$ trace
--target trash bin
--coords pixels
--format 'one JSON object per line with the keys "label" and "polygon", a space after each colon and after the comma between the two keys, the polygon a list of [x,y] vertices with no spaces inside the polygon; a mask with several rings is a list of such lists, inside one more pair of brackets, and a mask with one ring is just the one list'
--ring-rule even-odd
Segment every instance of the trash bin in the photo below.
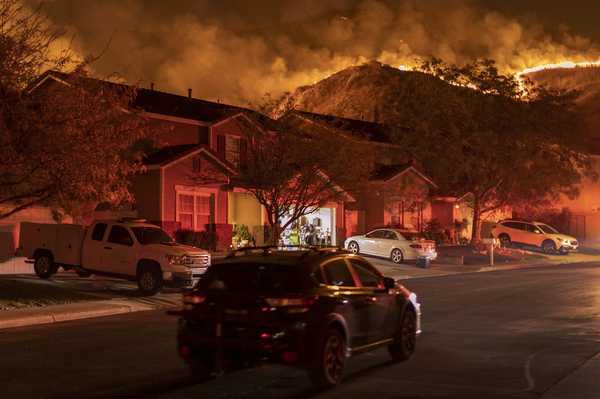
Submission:
{"label": "trash bin", "polygon": [[430,259],[427,257],[418,257],[417,260],[417,267],[424,268],[428,268],[430,263]]}

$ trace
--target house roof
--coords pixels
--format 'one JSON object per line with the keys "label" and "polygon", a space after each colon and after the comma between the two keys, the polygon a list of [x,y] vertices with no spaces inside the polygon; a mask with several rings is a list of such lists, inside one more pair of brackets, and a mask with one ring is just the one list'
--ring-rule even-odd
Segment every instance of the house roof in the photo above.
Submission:
{"label": "house roof", "polygon": [[414,173],[433,187],[437,187],[437,185],[428,177],[423,173],[416,168],[413,161],[408,163],[389,165],[377,165],[372,172],[369,181],[381,181],[386,182],[391,180],[396,177],[400,176],[410,171]]}
{"label": "house roof", "polygon": [[[148,112],[210,123],[216,123],[242,113],[246,114],[253,120],[269,130],[275,130],[276,122],[267,116],[253,110],[232,105],[215,102],[144,88],[137,88],[135,98],[132,106]],[[70,74],[51,70],[45,72],[29,90],[33,90],[41,85],[48,79],[53,79],[66,84]],[[126,88],[131,86],[93,78],[84,78],[91,85],[101,85]]]}
{"label": "house roof", "polygon": [[203,154],[214,163],[217,164],[231,174],[236,174],[236,167],[229,162],[221,159],[212,151],[204,145],[188,144],[183,145],[179,145],[163,147],[144,158],[144,165],[153,166],[163,168],[186,157],[201,154]]}
{"label": "house roof", "polygon": [[346,118],[330,115],[319,114],[298,110],[291,110],[278,119],[283,122],[289,121],[290,117],[298,117],[318,124],[325,127],[346,133],[356,138],[381,143],[391,143],[388,131],[384,125],[372,122]]}

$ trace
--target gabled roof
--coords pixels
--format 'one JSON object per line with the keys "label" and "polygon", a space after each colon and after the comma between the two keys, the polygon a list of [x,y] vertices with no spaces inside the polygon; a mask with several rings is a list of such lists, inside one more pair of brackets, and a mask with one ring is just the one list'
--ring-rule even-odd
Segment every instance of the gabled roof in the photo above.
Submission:
{"label": "gabled roof", "polygon": [[[200,121],[212,124],[229,118],[242,113],[246,114],[267,129],[274,129],[275,121],[268,117],[253,110],[241,107],[168,93],[152,89],[137,88],[133,106],[147,112]],[[31,92],[50,79],[68,85],[69,74],[51,70],[41,75],[39,79],[29,88]],[[131,86],[93,78],[84,78],[91,85],[102,85],[125,88]]]}
{"label": "gabled roof", "polygon": [[436,189],[438,187],[432,180],[423,173],[416,168],[413,161],[408,163],[391,165],[377,165],[371,175],[369,180],[374,182],[379,181],[384,182],[388,182],[393,179],[401,176],[409,172],[413,172],[423,180]]}
{"label": "gabled roof", "polygon": [[160,168],[164,168],[174,163],[182,160],[188,157],[202,154],[216,164],[231,174],[237,174],[236,167],[229,162],[221,159],[212,151],[204,145],[187,144],[185,145],[177,145],[164,147],[149,155],[144,158],[144,164],[146,165]]}
{"label": "gabled roof", "polygon": [[291,118],[299,118],[322,126],[331,129],[342,132],[355,138],[375,142],[388,144],[391,142],[388,131],[384,125],[376,123],[365,121],[334,116],[330,115],[319,114],[298,110],[290,110],[277,120],[284,123],[289,122]]}

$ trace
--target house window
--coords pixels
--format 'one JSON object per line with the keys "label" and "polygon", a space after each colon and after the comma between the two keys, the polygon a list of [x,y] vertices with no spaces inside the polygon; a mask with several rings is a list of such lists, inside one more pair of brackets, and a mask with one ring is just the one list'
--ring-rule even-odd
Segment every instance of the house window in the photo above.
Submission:
{"label": "house window", "polygon": [[211,195],[204,193],[177,193],[177,199],[178,203],[177,210],[177,219],[181,225],[181,229],[192,230],[197,231],[205,229],[207,224],[211,224]]}
{"label": "house window", "polygon": [[236,137],[227,136],[226,140],[225,157],[226,160],[237,167],[239,166],[241,145],[240,144],[241,140]]}

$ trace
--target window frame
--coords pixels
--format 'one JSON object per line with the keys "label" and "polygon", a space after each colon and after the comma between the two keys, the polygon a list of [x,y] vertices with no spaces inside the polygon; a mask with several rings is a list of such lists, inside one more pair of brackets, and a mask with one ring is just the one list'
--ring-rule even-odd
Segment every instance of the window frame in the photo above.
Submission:
{"label": "window frame", "polygon": [[[190,214],[190,212],[181,212],[180,207],[180,196],[189,196],[193,197],[192,220],[192,231],[203,231],[205,230],[204,226],[198,226],[198,216],[205,215],[198,212],[197,205],[197,197],[203,197],[208,198],[209,204],[209,211],[208,215],[210,224],[211,221],[216,220],[217,210],[217,194],[216,190],[196,189],[193,187],[184,188],[176,186],[175,191],[176,191],[175,200],[175,222],[181,223],[180,214]],[[214,197],[214,204],[211,210],[210,202],[213,195]]]}
{"label": "window frame", "polygon": [[[111,226],[109,233],[106,239],[106,242],[112,244],[120,245],[129,247],[133,246],[136,241],[135,240],[132,234],[133,233],[129,231],[129,229],[124,226],[117,224],[115,224]],[[130,244],[126,244],[121,242],[111,241],[110,240],[110,236],[112,232],[115,228],[120,228],[124,230],[127,234],[130,240]]]}
{"label": "window frame", "polygon": [[[100,242],[104,241],[104,237],[106,236],[108,230],[108,224],[103,222],[99,222],[94,225],[94,227],[90,233],[90,240],[98,242]],[[98,239],[94,238],[94,233],[95,235],[96,229],[100,226],[104,226],[101,237]]]}
{"label": "window frame", "polygon": [[[329,287],[335,287],[338,289],[357,289],[361,287],[348,261],[343,257],[337,257],[332,259],[329,259],[320,264],[319,267],[325,285]],[[355,286],[338,285],[330,284],[326,274],[325,269],[328,265],[337,261],[341,261],[345,266]]]}
{"label": "window frame", "polygon": [[[367,261],[363,259],[356,257],[347,257],[346,260],[353,275],[355,280],[360,284],[359,287],[362,288],[377,289],[381,289],[385,288],[384,282],[384,278],[383,274]],[[366,269],[377,276],[379,278],[377,286],[369,286],[365,285],[364,286],[359,274],[354,266],[354,261],[360,266]]]}

